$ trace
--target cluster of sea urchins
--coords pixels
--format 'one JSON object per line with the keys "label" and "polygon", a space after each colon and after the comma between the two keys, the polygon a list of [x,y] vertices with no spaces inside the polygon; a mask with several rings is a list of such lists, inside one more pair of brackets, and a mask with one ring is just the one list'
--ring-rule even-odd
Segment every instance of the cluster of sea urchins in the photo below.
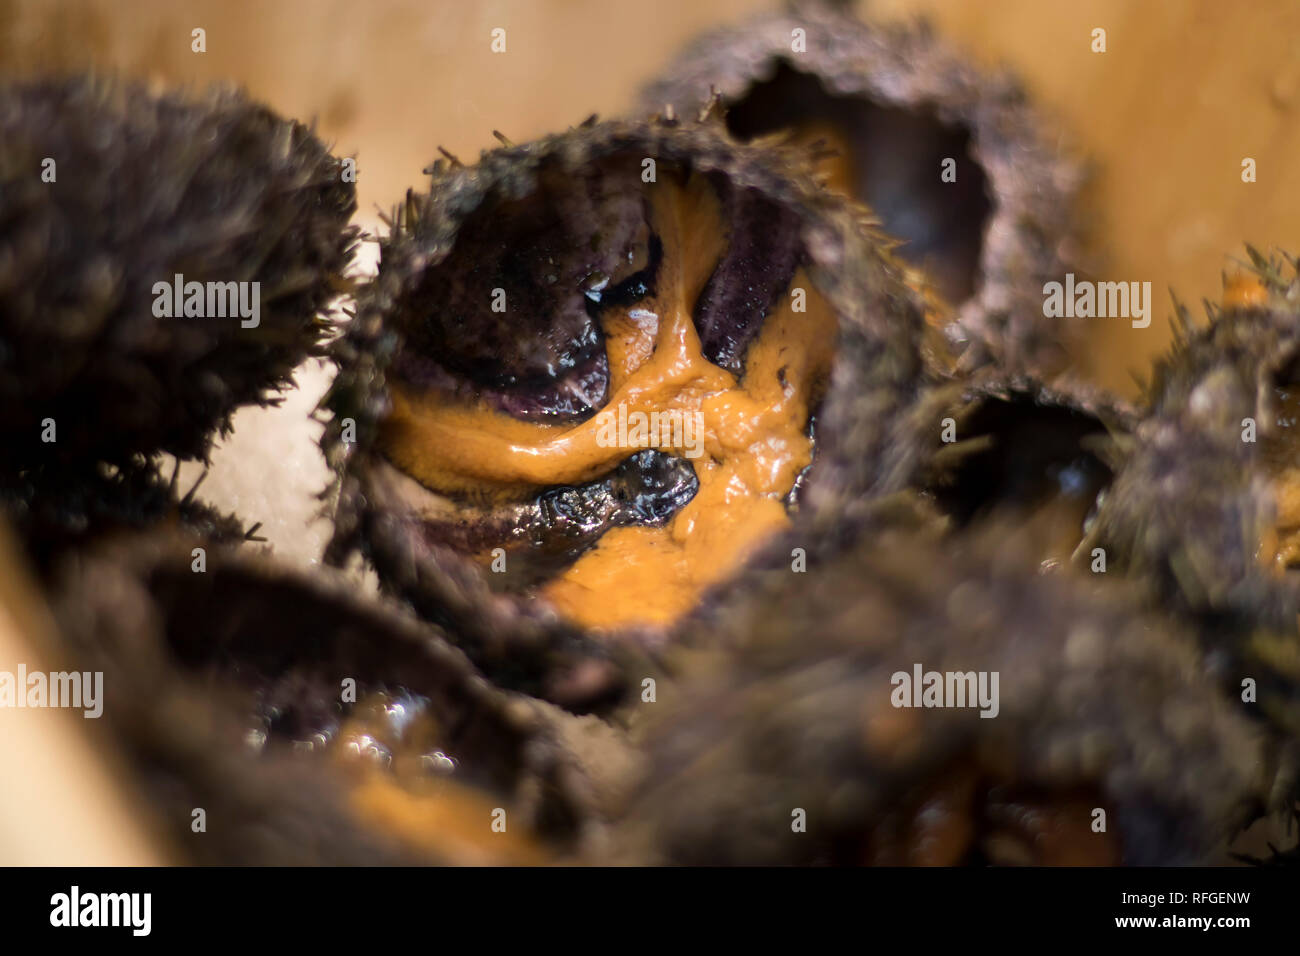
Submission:
{"label": "cluster of sea urchins", "polygon": [[[212,862],[1057,863],[1168,863],[1212,860],[1255,819],[1293,811],[1300,768],[1300,605],[1287,568],[1300,560],[1300,444],[1287,441],[1299,365],[1300,284],[1293,261],[1252,254],[1251,278],[1204,330],[1190,324],[1138,407],[1058,375],[1073,333],[1043,318],[1041,285],[1064,272],[1074,247],[1076,165],[1056,153],[1015,83],[974,71],[924,29],[871,28],[824,4],[702,38],[647,93],[643,113],[485,152],[473,165],[445,155],[389,219],[377,275],[355,287],[341,279],[353,241],[351,188],[311,133],[229,93],[192,101],[93,80],[21,87],[0,96],[0,131],[20,146],[0,157],[0,430],[18,454],[4,469],[6,511],[42,568],[68,649],[111,677],[105,713],[184,857]],[[379,575],[382,597],[360,597],[335,570],[301,573],[240,551],[241,525],[176,496],[148,462],[159,451],[195,457],[236,405],[260,401],[319,345],[331,296],[353,290],[356,309],[328,349],[339,370],[323,405],[334,531],[327,564],[361,553]],[[261,328],[157,317],[148,290],[177,272],[199,281],[260,281]],[[202,804],[229,829],[222,841],[195,840],[188,814]],[[46,156],[58,159],[58,184],[34,176]],[[57,446],[39,440],[45,419],[58,423]]]}

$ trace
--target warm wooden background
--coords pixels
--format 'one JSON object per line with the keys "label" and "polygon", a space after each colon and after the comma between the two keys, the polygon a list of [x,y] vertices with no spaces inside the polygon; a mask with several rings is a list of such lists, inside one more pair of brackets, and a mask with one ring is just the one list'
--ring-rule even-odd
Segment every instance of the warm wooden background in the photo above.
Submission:
{"label": "warm wooden background", "polygon": [[[1300,183],[1293,178],[1300,152],[1300,4],[1292,0],[1069,0],[983,0],[883,0],[871,6],[887,17],[921,10],[981,62],[1008,64],[1025,79],[1035,99],[1056,116],[1065,135],[1093,162],[1094,178],[1085,209],[1095,238],[1092,251],[1105,278],[1152,281],[1157,310],[1149,330],[1100,320],[1086,357],[1097,378],[1118,389],[1132,384],[1127,374],[1168,342],[1169,287],[1187,302],[1219,297],[1225,257],[1244,258],[1242,242],[1280,246],[1300,254]],[[1089,48],[1093,27],[1107,30],[1108,52],[1094,55]],[[1258,182],[1241,182],[1241,160],[1247,155],[1257,160]]]}

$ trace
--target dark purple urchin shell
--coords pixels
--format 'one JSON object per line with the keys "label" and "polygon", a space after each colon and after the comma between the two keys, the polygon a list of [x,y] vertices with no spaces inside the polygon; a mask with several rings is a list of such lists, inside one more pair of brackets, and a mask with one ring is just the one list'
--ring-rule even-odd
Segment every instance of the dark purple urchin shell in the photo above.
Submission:
{"label": "dark purple urchin shell", "polygon": [[[267,391],[286,385],[296,364],[317,348],[327,326],[323,313],[340,290],[356,236],[347,223],[355,206],[354,186],[344,180],[342,167],[306,126],[284,119],[233,90],[214,90],[201,96],[151,93],[140,85],[88,77],[10,85],[0,89],[0,366],[0,436],[6,445],[5,468],[12,471],[128,463],[137,455],[165,451],[184,458],[205,456],[213,432],[242,404],[268,402]],[[154,284],[172,283],[178,273],[188,282],[261,283],[258,326],[241,327],[250,316],[156,318]],[[44,420],[55,420],[57,441],[42,442]]]}
{"label": "dark purple urchin shell", "polygon": [[[878,525],[873,536],[806,575],[776,564],[741,575],[717,604],[684,626],[681,645],[713,650],[678,658],[678,681],[647,712],[647,768],[615,838],[615,858],[683,864],[1114,862],[1164,864],[1200,861],[1262,812],[1273,766],[1266,737],[1203,677],[1195,641],[1141,613],[1132,596],[1084,577],[1036,574],[1033,547],[1006,525],[938,542]],[[905,709],[893,702],[898,672],[911,677],[917,664],[926,672],[998,675],[995,716],[983,719],[970,704]],[[1028,824],[1037,815],[1076,835],[1071,846],[1054,847],[1052,824],[1035,836]],[[1095,809],[1106,811],[1106,834],[1094,831]]]}
{"label": "dark purple urchin shell", "polygon": [[[570,132],[484,154],[477,166],[435,163],[430,195],[409,195],[382,247],[379,274],[360,293],[356,317],[335,350],[341,371],[323,405],[332,415],[322,442],[328,459],[339,475],[336,533],[327,557],[338,562],[357,549],[369,555],[385,586],[446,627],[492,679],[580,709],[608,700],[626,678],[618,658],[639,642],[590,634],[521,596],[493,593],[484,574],[444,541],[430,539],[431,524],[406,502],[399,488],[417,484],[391,467],[375,447],[377,429],[390,410],[389,379],[437,387],[447,394],[469,395],[514,418],[573,421],[589,417],[604,400],[602,352],[589,349],[581,305],[593,290],[616,301],[654,279],[655,239],[628,223],[616,189],[600,187],[601,178],[627,175],[627,160],[639,186],[642,157],[706,176],[733,222],[744,223],[695,303],[694,320],[707,356],[720,366],[735,365],[780,289],[774,274],[801,264],[838,319],[840,340],[825,397],[816,413],[816,458],[799,490],[795,520],[807,547],[843,526],[845,514],[872,497],[901,489],[916,466],[920,443],[906,416],[924,377],[918,348],[923,324],[917,302],[870,221],[808,178],[806,153],[737,144],[716,121],[592,122]],[[535,226],[521,209],[543,218],[551,272],[534,280],[559,290],[549,312],[581,345],[570,362],[544,333],[534,353],[531,340],[496,342],[503,364],[490,374],[461,361],[451,329],[472,337],[479,320],[456,307],[471,286],[483,295],[506,282],[529,285],[518,251],[539,232],[491,232],[484,222]],[[587,519],[606,521],[601,508],[582,509],[598,488],[563,489],[581,513],[562,528],[566,535]],[[582,397],[582,406],[547,407],[560,390]],[[659,490],[684,487],[666,474],[652,482]],[[485,323],[492,342],[503,338],[490,316]],[[598,283],[582,283],[589,269],[600,274]],[[549,364],[549,379],[529,373]],[[355,429],[355,443],[344,440],[348,425]],[[630,249],[631,265],[616,271]],[[746,280],[731,288],[731,272]],[[654,644],[665,635],[642,633]]]}
{"label": "dark purple urchin shell", "polygon": [[[1059,153],[1018,83],[1007,75],[980,72],[934,37],[927,26],[868,25],[826,3],[809,3],[699,36],[642,94],[640,108],[691,115],[717,93],[724,99],[730,131],[745,138],[758,137],[813,123],[836,134],[852,150],[854,195],[872,208],[886,231],[905,240],[899,255],[920,265],[952,308],[955,319],[947,329],[950,345],[968,371],[990,361],[1007,373],[1051,374],[1063,363],[1073,331],[1043,316],[1042,286],[1065,275],[1078,238],[1071,208],[1083,177],[1079,166]],[[942,160],[956,159],[957,182],[940,181]],[[804,52],[794,52],[795,30],[803,30]]]}
{"label": "dark purple urchin shell", "polygon": [[[103,720],[119,743],[170,842],[191,862],[231,865],[369,864],[466,862],[449,832],[444,852],[439,849],[439,825],[492,839],[490,809],[497,805],[511,808],[511,828],[530,832],[549,853],[562,853],[582,839],[589,820],[588,784],[562,743],[557,714],[543,705],[492,689],[438,631],[399,609],[357,594],[355,583],[322,569],[305,576],[265,557],[225,548],[183,534],[156,532],[116,538],[63,564],[49,593],[59,629],[80,669],[104,672]],[[372,695],[382,693],[436,729],[439,767],[430,775],[486,802],[482,817],[444,816],[424,834],[357,815],[351,786],[367,782],[362,764],[342,769],[342,727]],[[191,810],[205,808],[207,832],[193,832]],[[357,704],[343,701],[343,680],[354,680]],[[205,571],[194,571],[195,547],[205,547]],[[502,843],[500,862],[521,862]],[[375,769],[382,780],[396,774]]]}

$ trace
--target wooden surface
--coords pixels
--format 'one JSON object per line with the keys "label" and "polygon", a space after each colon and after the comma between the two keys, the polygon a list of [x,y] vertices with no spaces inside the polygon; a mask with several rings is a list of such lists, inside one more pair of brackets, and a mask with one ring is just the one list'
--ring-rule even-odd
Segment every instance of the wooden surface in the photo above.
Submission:
{"label": "wooden surface", "polygon": [[[1103,279],[1151,281],[1157,309],[1150,329],[1138,330],[1121,321],[1098,320],[1084,357],[1098,379],[1116,388],[1129,387],[1128,373],[1168,343],[1169,287],[1189,303],[1220,296],[1222,270],[1231,258],[1244,259],[1243,241],[1300,252],[1300,182],[1294,176],[1300,154],[1300,2],[1277,0],[1226,3],[1215,0],[1084,0],[1078,3],[1037,0],[881,0],[871,6],[884,17],[923,12],[949,37],[982,63],[1010,65],[1093,168],[1093,179],[1083,211],[1093,237],[1090,250],[1096,270]],[[1091,53],[1091,32],[1096,26],[1107,30],[1107,53]],[[1248,156],[1257,160],[1258,182],[1241,182],[1241,160]]]}

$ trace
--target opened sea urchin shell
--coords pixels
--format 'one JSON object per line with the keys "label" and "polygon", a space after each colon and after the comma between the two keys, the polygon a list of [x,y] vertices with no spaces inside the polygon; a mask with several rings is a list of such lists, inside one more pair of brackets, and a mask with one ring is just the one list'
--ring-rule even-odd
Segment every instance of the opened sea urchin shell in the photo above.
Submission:
{"label": "opened sea urchin shell", "polygon": [[1080,557],[1077,551],[1097,513],[1098,503],[1113,478],[1112,459],[1136,423],[1136,412],[1128,404],[1100,390],[1076,383],[1060,382],[1050,387],[1031,377],[1016,376],[1005,379],[979,375],[976,379],[936,389],[932,422],[926,432],[936,437],[916,485],[959,530],[991,521],[1019,527],[1024,535],[1037,541],[1044,567],[1060,567]]}
{"label": "opened sea urchin shell", "polygon": [[[493,689],[437,631],[400,610],[358,595],[353,584],[324,569],[307,576],[269,559],[177,533],[155,532],[102,543],[63,564],[50,593],[60,630],[80,669],[103,672],[103,718],[134,769],[161,830],[185,860],[216,864],[536,863],[570,851],[582,835],[588,813],[587,787],[550,721],[555,709]],[[196,807],[203,809],[203,828],[194,827]]]}
{"label": "opened sea urchin shell", "polygon": [[360,294],[356,317],[336,350],[341,370],[325,404],[333,414],[323,445],[341,480],[331,561],[357,548],[370,556],[384,584],[450,632],[492,678],[579,707],[617,689],[622,635],[636,634],[653,643],[713,585],[738,569],[756,546],[793,524],[806,528],[805,549],[860,501],[904,486],[919,447],[905,417],[921,380],[919,306],[870,221],[810,179],[808,153],[736,144],[716,122],[661,121],[589,123],[567,133],[487,153],[473,168],[440,161],[427,196],[410,194],[382,245],[379,274]]}

